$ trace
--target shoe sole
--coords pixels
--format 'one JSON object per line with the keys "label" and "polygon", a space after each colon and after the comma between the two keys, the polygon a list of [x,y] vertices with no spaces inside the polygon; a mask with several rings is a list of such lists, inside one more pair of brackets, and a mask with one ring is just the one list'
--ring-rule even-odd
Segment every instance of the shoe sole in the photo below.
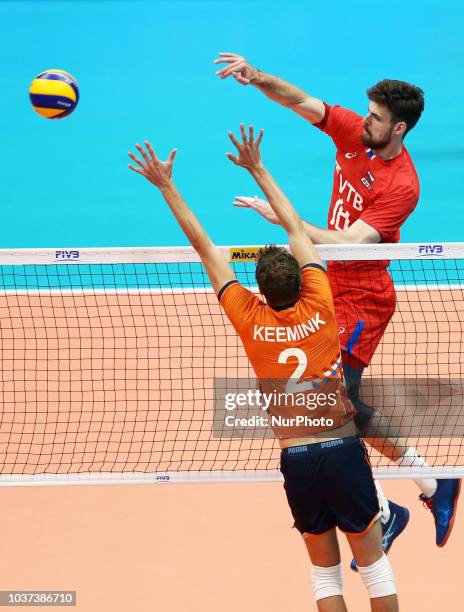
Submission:
{"label": "shoe sole", "polygon": [[437,544],[438,547],[444,547],[446,544],[451,534],[453,528],[456,515],[456,513],[457,505],[461,490],[461,480],[459,480],[458,488],[457,491],[453,506],[453,512],[449,525],[447,532],[443,540],[440,544]]}

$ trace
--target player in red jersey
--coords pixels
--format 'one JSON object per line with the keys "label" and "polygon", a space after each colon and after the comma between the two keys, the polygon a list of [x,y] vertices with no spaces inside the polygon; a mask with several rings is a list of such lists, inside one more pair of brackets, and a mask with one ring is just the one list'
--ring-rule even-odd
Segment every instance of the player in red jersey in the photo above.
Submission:
{"label": "player in red jersey", "polygon": [[[384,79],[368,90],[369,108],[365,117],[336,105],[331,106],[281,79],[254,68],[242,56],[222,52],[215,63],[227,65],[216,72],[222,79],[232,76],[239,84],[253,85],[271,99],[292,110],[329,135],[337,148],[333,188],[328,218],[328,230],[304,222],[305,229],[315,244],[338,244],[398,242],[400,238],[400,227],[415,208],[419,195],[419,182],[413,163],[403,143],[404,137],[417,124],[424,107],[423,90],[404,82]],[[344,369],[350,396],[358,409],[357,425],[365,433],[374,414],[374,409],[360,400],[359,389],[363,370],[369,363],[395,310],[396,298],[392,280],[386,268],[388,261],[369,262],[329,262],[328,269],[340,333]],[[439,480],[422,478],[415,480],[421,490],[420,499],[427,504],[434,515],[437,545],[442,546],[447,542],[453,525],[461,481],[451,479]],[[427,467],[427,462],[406,441],[379,437],[375,446],[382,453],[402,466]],[[388,504],[379,486],[379,494],[385,514],[384,520],[387,549],[398,534],[388,528],[390,510],[400,518],[404,528],[408,518],[406,510],[392,503]],[[237,197],[234,205],[253,208],[272,223],[279,223],[269,204],[259,198]]]}
{"label": "player in red jersey", "polygon": [[302,425],[278,424],[273,428],[281,446],[281,466],[287,498],[298,530],[303,536],[312,564],[312,579],[319,612],[346,612],[337,531],[337,527],[345,531],[370,599],[371,609],[376,612],[398,612],[396,587],[390,564],[382,548],[382,532],[379,521],[380,511],[374,481],[365,449],[356,431],[353,407],[346,397],[340,366],[341,358],[333,301],[329,283],[317,252],[304,230],[301,218],[262,164],[259,148],[262,131],[255,142],[252,127],[248,136],[241,125],[242,144],[230,134],[239,156],[227,155],[235,164],[248,169],[266,195],[288,234],[290,253],[284,248],[266,247],[257,260],[256,279],[266,303],[238,282],[232,268],[212,242],[177,190],[171,176],[175,149],[164,164],[159,161],[149,143],[145,142],[148,151],[136,144],[143,160],[130,153],[137,166],[128,166],[158,187],[181,227],[200,257],[222,306],[241,339],[248,357],[262,385],[273,384],[268,377],[284,383],[286,397],[316,395],[324,397],[313,406],[275,402],[271,406],[273,416],[297,417],[315,415],[316,419]]}

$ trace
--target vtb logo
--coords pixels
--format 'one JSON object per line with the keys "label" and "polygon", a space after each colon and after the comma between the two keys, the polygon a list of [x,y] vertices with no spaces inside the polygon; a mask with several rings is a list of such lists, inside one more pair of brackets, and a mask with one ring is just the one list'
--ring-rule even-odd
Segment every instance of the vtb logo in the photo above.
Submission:
{"label": "vtb logo", "polygon": [[74,260],[79,259],[81,253],[77,250],[56,250],[55,255],[55,259],[62,260]]}
{"label": "vtb logo", "polygon": [[432,255],[443,255],[444,251],[444,249],[443,245],[437,244],[433,245],[419,245],[418,250],[419,248],[419,255],[421,256]]}

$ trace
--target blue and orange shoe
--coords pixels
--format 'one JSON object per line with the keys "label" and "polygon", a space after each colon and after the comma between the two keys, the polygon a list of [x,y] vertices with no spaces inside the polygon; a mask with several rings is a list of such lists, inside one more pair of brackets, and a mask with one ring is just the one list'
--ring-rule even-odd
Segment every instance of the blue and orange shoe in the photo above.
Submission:
{"label": "blue and orange shoe", "polygon": [[461,480],[455,479],[437,479],[437,489],[434,495],[429,498],[422,494],[418,497],[432,513],[435,522],[436,536],[436,546],[443,547],[449,539],[454,523],[461,486]]}
{"label": "blue and orange shoe", "polygon": [[[389,500],[390,516],[386,524],[382,524],[382,545],[384,553],[388,554],[394,541],[404,530],[409,522],[410,514],[408,509]],[[357,571],[357,567],[354,558],[351,562],[350,567],[353,571]]]}

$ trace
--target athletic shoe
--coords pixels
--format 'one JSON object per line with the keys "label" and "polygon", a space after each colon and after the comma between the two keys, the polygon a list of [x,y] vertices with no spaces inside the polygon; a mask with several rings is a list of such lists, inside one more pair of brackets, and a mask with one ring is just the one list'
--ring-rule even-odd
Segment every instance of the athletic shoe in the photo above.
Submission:
{"label": "athletic shoe", "polygon": [[[382,545],[384,553],[388,554],[394,541],[405,529],[409,521],[409,512],[407,508],[399,505],[389,500],[390,516],[388,521],[384,525],[382,522]],[[353,571],[357,571],[356,561],[353,559],[350,566]]]}
{"label": "athletic shoe", "polygon": [[434,495],[429,498],[422,494],[418,497],[432,513],[435,522],[436,536],[436,542],[437,546],[442,547],[446,544],[453,528],[457,504],[461,487],[461,480],[455,479],[437,479],[437,489]]}

